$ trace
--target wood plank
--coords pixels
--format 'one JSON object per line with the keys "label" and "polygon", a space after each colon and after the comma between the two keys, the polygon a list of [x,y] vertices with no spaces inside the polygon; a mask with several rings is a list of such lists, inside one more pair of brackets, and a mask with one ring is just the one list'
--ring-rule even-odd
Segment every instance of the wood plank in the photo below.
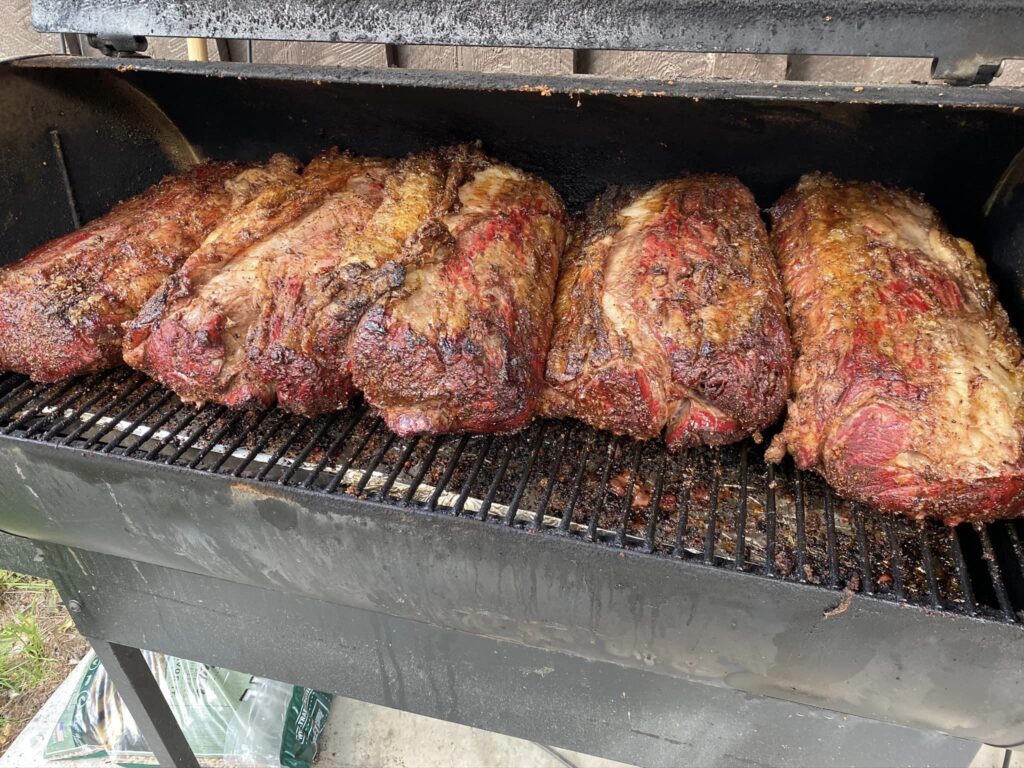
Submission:
{"label": "wood plank", "polygon": [[457,46],[411,45],[397,45],[395,49],[395,66],[403,68],[443,70],[458,70],[458,57]]}
{"label": "wood plank", "polygon": [[785,80],[787,56],[783,55],[739,54],[716,54],[664,52],[595,50],[584,50],[577,52],[578,72],[590,74],[641,79],[705,78],[727,78],[747,80]]}
{"label": "wood plank", "polygon": [[993,81],[992,85],[1005,86],[1014,86],[1019,87],[1024,86],[1024,59],[1010,59],[1004,61],[1003,67],[1000,76]]}
{"label": "wood plank", "polygon": [[709,77],[714,78],[724,78],[740,80],[785,80],[788,64],[788,56],[773,54],[714,54]]}
{"label": "wood plank", "polygon": [[248,54],[250,41],[246,39],[230,39],[225,41],[228,51],[228,57],[221,57],[221,61],[225,59],[236,62],[243,63],[248,62]]}
{"label": "wood plank", "polygon": [[60,52],[61,48],[59,34],[39,34],[31,27],[31,0],[0,0],[0,18],[4,19],[3,32],[0,36],[0,59],[9,57]]}
{"label": "wood plank", "polygon": [[339,43],[311,43],[268,41],[253,41],[253,58],[255,62],[293,64],[307,66],[359,66],[384,67],[388,66],[386,45],[380,44]]}
{"label": "wood plank", "polygon": [[906,83],[931,81],[931,58],[833,56],[793,55],[790,59],[788,80],[854,83]]}
{"label": "wood plank", "polygon": [[[148,47],[145,54],[153,58],[163,59],[188,60],[186,39],[177,37],[148,37]],[[218,60],[216,47],[211,41],[207,41],[207,55],[210,60]]]}
{"label": "wood plank", "polygon": [[534,49],[502,47],[437,46],[412,45],[396,46],[394,65],[405,68],[451,70],[531,74],[570,74],[573,70],[573,51],[569,49]]}
{"label": "wood plank", "polygon": [[569,74],[573,73],[574,53],[571,49],[531,49],[500,47],[472,47],[460,46],[457,50],[457,69],[473,71],[530,74]]}

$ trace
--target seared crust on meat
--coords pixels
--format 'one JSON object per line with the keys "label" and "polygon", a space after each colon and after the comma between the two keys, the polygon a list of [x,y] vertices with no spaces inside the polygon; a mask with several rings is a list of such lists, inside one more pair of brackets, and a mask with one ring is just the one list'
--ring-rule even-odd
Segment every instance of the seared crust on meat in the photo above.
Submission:
{"label": "seared crust on meat", "polygon": [[[281,305],[291,313],[287,331],[269,344],[265,370],[269,370],[281,360],[287,361],[297,374],[322,390],[319,394],[292,392],[281,386],[281,405],[287,409],[308,415],[340,407],[354,390],[353,365],[349,347],[350,340],[365,312],[390,291],[401,287],[405,279],[407,262],[418,249],[421,232],[444,196],[444,177],[437,153],[425,152],[411,155],[390,166],[371,210],[367,209],[360,226],[338,241],[331,257],[331,265],[292,307]],[[318,382],[332,382],[330,387],[322,387]],[[272,317],[280,316],[280,309],[274,309]]]}
{"label": "seared crust on meat", "polygon": [[52,381],[121,364],[122,323],[130,319],[225,215],[251,197],[252,189],[244,181],[247,169],[234,163],[206,163],[165,179],[139,195],[118,205],[107,214],[70,234],[43,245],[23,259],[0,270],[0,370],[21,371],[37,381]]}
{"label": "seared crust on meat", "polygon": [[594,202],[577,226],[565,257],[555,305],[555,324],[546,375],[545,413],[552,416],[574,416],[597,427],[642,438],[655,438],[664,431],[667,444],[676,447],[734,442],[774,422],[786,401],[791,354],[781,288],[761,217],[751,193],[735,178],[700,174],[639,189],[611,189]]}
{"label": "seared crust on meat", "polygon": [[187,260],[131,324],[126,338],[125,360],[175,391],[184,401],[216,402],[235,407],[269,406],[278,396],[286,407],[312,413],[342,407],[353,393],[348,371],[312,371],[293,342],[304,329],[306,304],[319,295],[319,287],[333,276],[338,252],[380,204],[384,179],[393,166],[390,161],[355,157],[332,150],[317,156],[300,175],[294,159],[276,155],[262,170],[267,178],[262,192],[248,204],[226,219]]}
{"label": "seared crust on meat", "polygon": [[475,147],[464,145],[429,153],[435,179],[435,205],[397,260],[402,276],[366,309],[348,345],[355,383],[370,403],[380,410],[391,430],[403,435],[446,432],[505,432],[521,428],[534,417],[541,392],[552,319],[551,308],[560,257],[564,246],[566,214],[561,200],[548,184],[515,168],[490,159]]}
{"label": "seared crust on meat", "polygon": [[774,246],[783,273],[797,353],[787,423],[772,445],[768,456],[775,461],[790,451],[800,469],[817,469],[842,496],[913,517],[939,517],[952,524],[1018,515],[1024,505],[1024,458],[1022,454],[1024,374],[1020,341],[995,295],[982,263],[969,243],[951,236],[934,210],[914,194],[869,183],[843,182],[828,175],[805,175],[772,209]]}
{"label": "seared crust on meat", "polygon": [[263,265],[256,252],[263,240],[310,209],[315,194],[300,187],[296,160],[279,154],[266,165],[253,170],[260,178],[258,194],[222,222],[190,256],[126,327],[123,352],[125,361],[176,392],[185,402],[219,402],[237,407],[270,401],[263,386],[248,375],[244,341],[265,292],[261,272]]}
{"label": "seared crust on meat", "polygon": [[534,417],[550,332],[552,294],[564,238],[565,208],[548,185],[511,167],[495,163],[474,146],[464,145],[410,155],[401,161],[360,158],[332,151],[319,156],[299,175],[293,160],[279,156],[266,167],[272,178],[260,194],[221,223],[129,325],[124,358],[192,402],[212,401],[235,407],[268,405],[275,400],[285,409],[310,416],[343,407],[359,387],[397,433],[514,430]]}
{"label": "seared crust on meat", "polygon": [[[342,408],[355,393],[348,358],[321,344],[316,330],[327,305],[349,286],[366,259],[390,258],[390,249],[398,247],[409,233],[388,214],[394,207],[406,205],[408,198],[395,191],[406,175],[397,161],[332,154],[318,160],[334,174],[345,173],[345,183],[295,229],[296,236],[268,266],[266,299],[248,340],[249,362],[255,374],[275,390],[279,405],[286,410],[309,416]],[[315,172],[316,159],[303,173],[305,184]]]}

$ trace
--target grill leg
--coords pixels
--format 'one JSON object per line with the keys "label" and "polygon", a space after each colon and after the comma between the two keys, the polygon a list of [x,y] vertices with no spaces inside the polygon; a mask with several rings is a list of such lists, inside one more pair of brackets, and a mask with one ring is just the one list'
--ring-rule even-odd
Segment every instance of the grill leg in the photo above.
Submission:
{"label": "grill leg", "polygon": [[89,638],[95,652],[160,765],[169,768],[198,768],[198,763],[154,677],[139,649]]}

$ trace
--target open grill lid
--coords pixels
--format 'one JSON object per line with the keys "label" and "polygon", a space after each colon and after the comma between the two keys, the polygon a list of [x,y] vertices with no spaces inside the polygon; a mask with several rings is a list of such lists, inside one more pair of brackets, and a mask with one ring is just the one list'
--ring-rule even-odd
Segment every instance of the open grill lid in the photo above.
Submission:
{"label": "open grill lid", "polygon": [[106,37],[142,35],[406,44],[440,44],[631,50],[932,57],[935,77],[962,84],[987,82],[996,74],[1003,59],[1024,57],[1024,0],[710,0],[502,0],[486,3],[467,0],[296,0],[269,4],[260,0],[178,0],[172,4],[154,0],[34,0],[33,23],[39,31],[93,33]]}

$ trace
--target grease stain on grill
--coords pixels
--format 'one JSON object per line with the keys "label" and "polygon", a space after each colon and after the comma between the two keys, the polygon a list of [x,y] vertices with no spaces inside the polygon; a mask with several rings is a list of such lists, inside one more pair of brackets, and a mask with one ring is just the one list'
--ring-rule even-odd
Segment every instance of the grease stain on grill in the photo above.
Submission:
{"label": "grease stain on grill", "polygon": [[291,499],[286,499],[265,492],[241,482],[231,483],[230,489],[233,494],[243,496],[251,502],[253,508],[262,519],[281,531],[291,531],[296,529],[298,525],[299,504]]}
{"label": "grease stain on grill", "polygon": [[576,422],[537,422],[519,435],[401,438],[389,432],[374,412],[358,400],[344,411],[310,420],[277,411],[237,412],[218,406],[194,407],[131,372],[116,370],[61,384],[35,384],[16,374],[0,376],[0,431],[12,436],[229,476],[231,492],[251,498],[255,512],[282,531],[297,527],[296,501],[281,486],[358,496],[401,509],[478,518],[485,524],[503,524],[535,534],[564,535],[656,556],[677,558],[825,588],[1009,622],[1021,622],[1024,605],[1024,527],[1017,521],[954,531],[933,523],[922,524],[866,510],[834,495],[816,474],[797,472],[789,461],[771,469],[763,460],[764,442],[671,453],[658,441],[642,442],[598,432]]}

